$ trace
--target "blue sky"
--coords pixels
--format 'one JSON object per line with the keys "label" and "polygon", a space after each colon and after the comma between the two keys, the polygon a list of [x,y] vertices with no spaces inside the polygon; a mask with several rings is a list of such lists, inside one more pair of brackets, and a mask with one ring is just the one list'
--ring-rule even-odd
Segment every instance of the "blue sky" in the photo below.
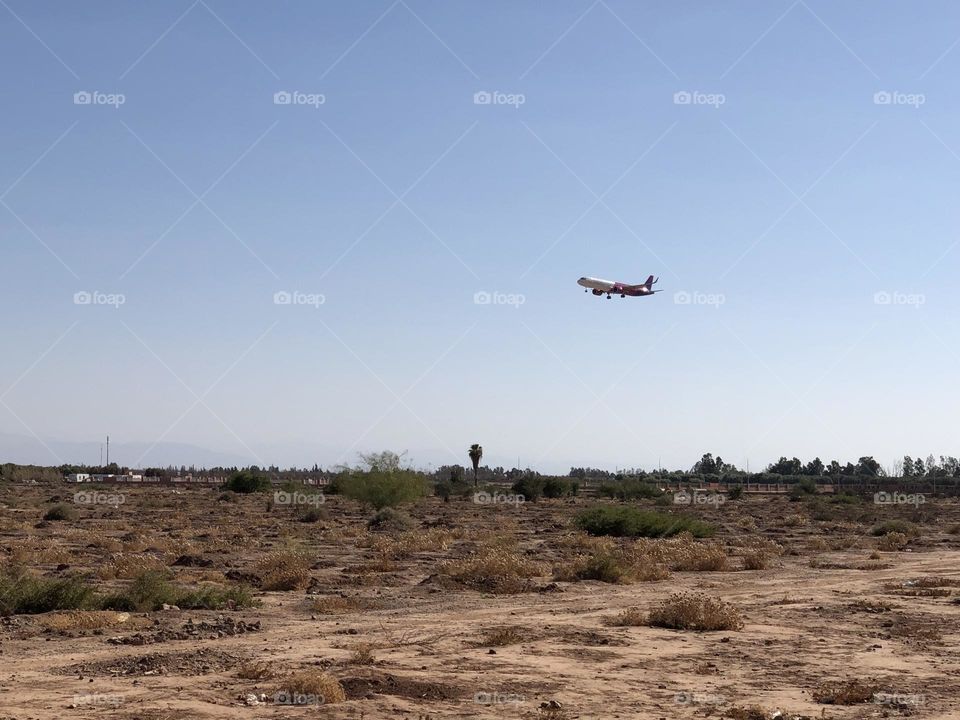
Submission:
{"label": "blue sky", "polygon": [[[95,461],[100,436],[141,446],[114,459],[130,464],[178,461],[162,448],[185,442],[260,464],[333,464],[372,449],[406,450],[419,467],[465,461],[468,444],[480,441],[490,465],[532,465],[551,472],[575,465],[688,467],[706,450],[756,470],[782,454],[845,460],[872,453],[885,464],[904,454],[955,454],[954,415],[960,348],[955,290],[960,132],[957,125],[960,9],[955,3],[701,2],[276,2],[59,3],[6,0],[0,4],[0,200],[4,352],[0,353],[0,433],[37,438],[35,462]],[[582,274],[640,283],[651,273],[661,277],[655,298],[593,298],[575,285]],[[277,292],[321,297],[323,304],[276,304]],[[63,458],[58,441],[92,444]],[[275,104],[281,92],[298,93],[302,103]],[[476,102],[476,93],[500,93],[492,103]],[[75,93],[100,93],[77,105]]]}

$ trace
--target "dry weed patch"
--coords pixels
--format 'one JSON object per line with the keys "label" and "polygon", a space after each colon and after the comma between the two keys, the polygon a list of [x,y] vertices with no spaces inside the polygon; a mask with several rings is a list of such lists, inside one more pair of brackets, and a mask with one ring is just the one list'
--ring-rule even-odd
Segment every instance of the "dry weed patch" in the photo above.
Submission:
{"label": "dry weed patch", "polygon": [[643,626],[647,624],[647,615],[639,607],[631,607],[623,611],[617,615],[605,618],[604,623],[609,626],[618,627]]}
{"label": "dry weed patch", "polygon": [[739,630],[744,624],[740,610],[732,604],[717,598],[698,593],[683,592],[675,594],[663,601],[650,612],[647,623],[652,626],[675,629],[700,631]]}
{"label": "dry weed patch", "polygon": [[527,590],[529,586],[529,579],[543,575],[546,570],[538,563],[530,560],[516,552],[500,549],[485,549],[464,559],[442,563],[439,570],[466,586],[476,590],[500,594],[518,593]]}
{"label": "dry weed patch", "polygon": [[272,552],[263,558],[255,565],[254,573],[260,578],[260,587],[265,590],[284,591],[302,589],[309,584],[312,561],[307,555],[301,552],[284,550]]}
{"label": "dry weed patch", "polygon": [[379,537],[373,538],[370,542],[370,548],[381,555],[385,559],[393,560],[397,559],[408,558],[419,552],[432,551],[445,551],[453,540],[453,532],[442,528],[430,528],[430,529],[405,532],[395,536]]}
{"label": "dry weed patch", "polygon": [[306,670],[290,674],[277,685],[276,692],[291,696],[295,694],[304,695],[311,695],[317,698],[322,698],[322,704],[332,704],[346,701],[346,695],[342,686],[338,680],[326,673],[314,670]]}
{"label": "dry weed patch", "polygon": [[822,683],[813,693],[813,698],[817,703],[835,705],[852,705],[870,702],[879,688],[873,684],[868,684],[856,679],[841,681],[830,681]]}

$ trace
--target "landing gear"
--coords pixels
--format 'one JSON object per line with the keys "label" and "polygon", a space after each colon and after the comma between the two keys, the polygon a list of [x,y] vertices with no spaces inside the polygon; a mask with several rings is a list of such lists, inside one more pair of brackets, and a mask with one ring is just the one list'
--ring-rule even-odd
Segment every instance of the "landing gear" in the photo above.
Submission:
{"label": "landing gear", "polygon": [[606,299],[611,299],[611,295],[607,294],[609,295],[606,295]]}
{"label": "landing gear", "polygon": [[621,298],[625,298],[626,296],[625,294],[621,294],[620,296]]}

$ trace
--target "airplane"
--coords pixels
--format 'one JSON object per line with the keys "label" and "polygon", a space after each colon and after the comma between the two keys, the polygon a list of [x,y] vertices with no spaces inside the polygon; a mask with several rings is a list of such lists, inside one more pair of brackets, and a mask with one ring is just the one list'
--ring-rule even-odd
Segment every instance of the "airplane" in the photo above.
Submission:
{"label": "airplane", "polygon": [[653,290],[652,286],[660,279],[650,275],[644,283],[639,285],[632,285],[590,277],[582,277],[576,282],[585,288],[585,292],[592,291],[593,295],[598,296],[606,294],[607,299],[611,299],[611,293],[618,294],[623,298],[627,296],[640,297],[651,295],[662,290]]}

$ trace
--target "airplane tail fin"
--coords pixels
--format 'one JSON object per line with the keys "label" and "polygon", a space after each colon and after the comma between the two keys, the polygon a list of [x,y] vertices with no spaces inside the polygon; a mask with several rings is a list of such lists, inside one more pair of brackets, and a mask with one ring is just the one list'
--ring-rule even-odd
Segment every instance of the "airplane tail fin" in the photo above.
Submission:
{"label": "airplane tail fin", "polygon": [[659,278],[656,278],[652,275],[650,275],[645,282],[643,286],[648,289],[652,289],[653,284],[657,282]]}

